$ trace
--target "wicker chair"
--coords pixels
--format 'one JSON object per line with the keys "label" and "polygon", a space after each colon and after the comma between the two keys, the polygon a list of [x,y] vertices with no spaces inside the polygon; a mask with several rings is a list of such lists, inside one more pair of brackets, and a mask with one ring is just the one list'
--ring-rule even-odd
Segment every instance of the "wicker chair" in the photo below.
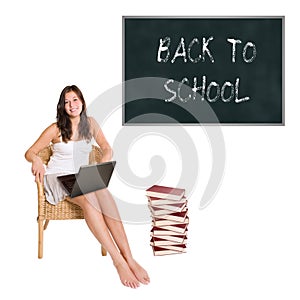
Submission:
{"label": "wicker chair", "polygon": [[[44,191],[44,187],[42,183],[38,182],[37,184],[38,194],[38,219],[37,217],[38,225],[38,258],[43,258],[43,235],[48,225],[50,220],[61,220],[80,219],[84,218],[82,209],[78,206],[66,200],[60,201],[57,205],[53,205],[46,201]],[[101,151],[99,147],[93,145],[93,147],[89,157],[89,163],[91,164],[100,162],[101,156]],[[47,164],[52,154],[52,150],[50,145],[41,151],[40,151],[38,155],[42,160],[44,164]],[[101,244],[101,250],[103,257],[107,254],[106,250]]]}

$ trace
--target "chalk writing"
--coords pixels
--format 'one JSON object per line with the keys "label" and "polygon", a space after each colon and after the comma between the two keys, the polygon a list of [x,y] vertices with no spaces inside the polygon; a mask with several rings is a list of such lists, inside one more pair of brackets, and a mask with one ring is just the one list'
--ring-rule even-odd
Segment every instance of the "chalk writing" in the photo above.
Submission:
{"label": "chalk writing", "polygon": [[[186,51],[185,39],[182,36],[173,57],[171,60],[171,63],[175,63],[175,62],[178,57],[182,57],[185,63],[189,61],[193,63],[204,62],[207,55],[212,63],[214,63],[214,59],[209,48],[209,43],[214,39],[211,35],[207,40],[204,36],[202,39],[201,54],[194,58],[191,55],[191,50],[195,45],[200,45],[199,38],[193,38],[191,42],[190,42]],[[169,49],[171,42],[171,37],[165,37],[159,39],[159,45],[157,55],[157,61],[160,63],[167,63],[169,59],[170,55],[170,49]],[[165,57],[162,58],[162,53],[166,51]]]}
{"label": "chalk writing", "polygon": [[[207,80],[206,76],[202,76],[202,84],[199,86],[197,86],[197,77],[193,77],[193,86],[190,90],[190,93],[183,97],[182,92],[183,85],[189,85],[189,80],[185,77],[178,83],[176,88],[176,83],[173,79],[169,79],[165,82],[164,86],[165,90],[172,94],[172,97],[164,100],[167,102],[172,102],[177,98],[184,103],[190,100],[194,100],[198,99],[202,101],[206,100],[211,103],[215,102],[220,99],[225,103],[230,102],[234,100],[235,103],[239,103],[249,101],[250,97],[248,96],[240,98],[239,94],[239,90],[240,78],[236,78],[235,83],[229,81],[225,81],[222,86],[218,83],[212,80],[207,86]],[[227,88],[230,90],[229,96],[225,96]]]}
{"label": "chalk writing", "polygon": [[[221,84],[215,81],[211,81],[207,86],[206,79],[206,75],[202,75],[202,84],[198,86],[198,81],[197,76],[193,77],[191,91],[185,96],[182,95],[182,89],[183,85],[189,85],[190,83],[189,79],[185,77],[175,87],[175,80],[171,78],[166,81],[164,85],[165,90],[171,94],[172,96],[164,100],[167,102],[171,102],[177,99],[185,104],[187,101],[199,99],[201,101],[207,100],[208,102],[213,103],[221,99],[224,103],[228,103],[232,101],[239,103],[245,102],[250,100],[250,96],[239,97],[240,78],[237,76],[234,83],[226,80]],[[214,40],[213,36],[207,37],[202,37],[202,41],[200,44],[198,37],[194,37],[186,48],[186,42],[184,37],[181,37],[174,54],[172,56],[170,48],[172,40],[168,35],[167,37],[160,38],[157,53],[157,63],[168,63],[169,61],[173,64],[180,59],[185,63],[190,62],[194,64],[207,61],[211,63],[215,63],[215,59],[212,51],[210,45]],[[257,55],[256,45],[252,41],[247,41],[244,45],[242,51],[242,58],[245,63],[252,63],[255,59]],[[240,39],[232,38],[227,38],[227,42],[231,43],[231,62],[236,63],[238,45],[243,43]],[[198,51],[199,51],[198,56],[192,56],[191,52],[193,47],[197,47]],[[169,60],[171,55],[173,59]],[[205,60],[207,56],[209,60]]]}

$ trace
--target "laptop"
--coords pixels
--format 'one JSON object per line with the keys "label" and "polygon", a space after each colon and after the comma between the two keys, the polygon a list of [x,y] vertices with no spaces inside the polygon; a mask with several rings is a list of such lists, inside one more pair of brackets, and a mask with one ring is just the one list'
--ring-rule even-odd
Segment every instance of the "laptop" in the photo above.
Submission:
{"label": "laptop", "polygon": [[117,161],[110,161],[108,162],[83,166],[81,166],[78,173],[58,176],[57,178],[69,193],[71,198],[106,188],[109,184],[116,162]]}

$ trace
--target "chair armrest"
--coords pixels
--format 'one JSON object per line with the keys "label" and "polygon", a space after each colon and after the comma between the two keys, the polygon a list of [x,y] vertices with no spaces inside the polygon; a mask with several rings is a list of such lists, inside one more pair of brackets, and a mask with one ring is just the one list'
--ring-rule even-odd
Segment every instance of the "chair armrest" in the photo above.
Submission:
{"label": "chair armrest", "polygon": [[100,163],[103,155],[102,151],[100,147],[95,145],[92,145],[92,150],[89,156],[89,164],[95,164]]}
{"label": "chair armrest", "polygon": [[37,186],[38,194],[39,199],[41,196],[44,196],[44,187],[43,183],[39,182],[36,182]]}
{"label": "chair armrest", "polygon": [[37,186],[38,198],[38,213],[39,217],[43,217],[45,214],[45,203],[46,199],[44,191],[44,187],[43,183],[39,182],[36,182]]}

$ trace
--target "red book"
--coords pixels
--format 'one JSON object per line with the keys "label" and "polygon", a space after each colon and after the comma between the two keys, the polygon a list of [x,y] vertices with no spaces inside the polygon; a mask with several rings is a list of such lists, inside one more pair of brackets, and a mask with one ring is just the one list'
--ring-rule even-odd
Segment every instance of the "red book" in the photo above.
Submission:
{"label": "red book", "polygon": [[[174,213],[174,211],[166,210],[167,209],[162,209],[155,207],[149,207],[149,209],[151,213],[152,217],[158,216],[159,217],[163,215],[165,215],[169,214]],[[178,210],[178,212],[183,212],[187,211],[187,207],[185,205],[183,208]]]}
{"label": "red book", "polygon": [[165,205],[152,205],[148,204],[148,206],[152,214],[155,215],[168,214],[174,212],[180,212],[185,210],[187,206],[187,203],[176,203],[178,204],[174,204],[170,205],[171,204]]}
{"label": "red book", "polygon": [[161,219],[173,221],[180,222],[184,222],[187,217],[188,217],[187,214],[188,209],[184,210],[186,211],[177,212],[166,214],[156,215],[152,215],[153,220]]}
{"label": "red book", "polygon": [[185,203],[187,201],[186,197],[183,196],[181,199],[175,200],[162,198],[156,197],[147,196],[148,200],[150,205],[166,205],[171,204]]}
{"label": "red book", "polygon": [[[185,244],[187,243],[187,239],[185,235],[185,238],[182,238],[182,236],[172,236],[166,237],[168,236],[162,236],[158,237],[152,236],[150,241],[150,245],[153,246],[159,246],[172,245]],[[172,237],[174,238],[172,241]]]}
{"label": "red book", "polygon": [[187,224],[179,224],[175,225],[172,225],[160,226],[161,229],[173,231],[181,233],[184,233],[185,232],[187,228]]}
{"label": "red book", "polygon": [[183,197],[185,193],[185,189],[179,188],[169,187],[157,185],[153,185],[153,186],[147,189],[146,191],[146,195],[152,197],[162,198],[167,199],[179,200]]}
{"label": "red book", "polygon": [[176,250],[163,247],[158,246],[154,246],[152,247],[153,251],[153,254],[156,256],[166,255],[170,254],[174,254],[185,253],[187,249],[183,248]]}
{"label": "red book", "polygon": [[161,246],[166,249],[182,252],[185,252],[186,250],[186,245],[184,244],[176,244],[171,245],[167,245]]}
{"label": "red book", "polygon": [[189,217],[187,217],[183,220],[185,221],[177,221],[164,219],[158,218],[154,218],[152,221],[152,225],[157,226],[157,227],[160,226],[173,225],[175,226],[183,224],[188,224],[189,222]]}
{"label": "red book", "polygon": [[164,227],[168,227],[166,226],[161,227],[153,226],[151,230],[151,235],[156,236],[161,236],[163,235],[168,236],[181,235],[179,234],[183,235],[187,233],[188,229],[186,226],[183,231],[182,229],[181,232],[172,230]]}

